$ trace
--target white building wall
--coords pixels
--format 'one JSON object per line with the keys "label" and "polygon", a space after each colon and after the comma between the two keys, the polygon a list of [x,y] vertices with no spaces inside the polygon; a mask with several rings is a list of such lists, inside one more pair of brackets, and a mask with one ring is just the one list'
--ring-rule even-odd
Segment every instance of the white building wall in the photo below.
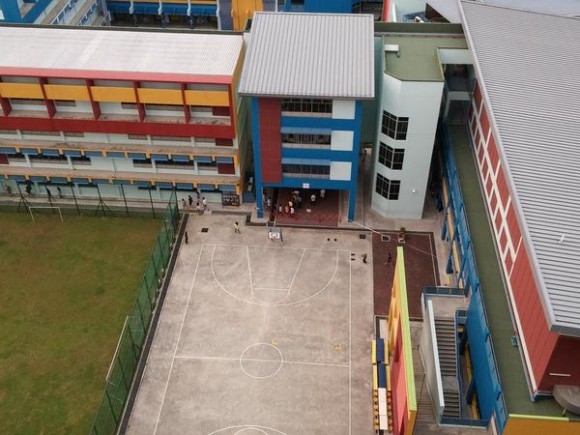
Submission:
{"label": "white building wall", "polygon": [[331,151],[353,151],[354,131],[342,131],[334,130],[331,134]]}
{"label": "white building wall", "polygon": [[333,100],[332,109],[332,119],[355,119],[355,100]]}
{"label": "white building wall", "polygon": [[[383,78],[378,137],[374,158],[374,166],[372,188],[372,208],[385,217],[418,219],[422,217],[424,203],[437,124],[443,92],[443,82],[419,82],[401,81],[385,74]],[[409,122],[406,140],[394,140],[381,132],[383,109],[398,117],[409,117]],[[393,170],[378,162],[380,141],[393,148],[405,150],[402,170]],[[390,180],[401,180],[399,200],[389,200],[376,193],[376,184],[377,172]]]}
{"label": "white building wall", "polygon": [[351,177],[352,163],[350,162],[340,162],[332,161],[330,169],[330,180],[350,181]]}

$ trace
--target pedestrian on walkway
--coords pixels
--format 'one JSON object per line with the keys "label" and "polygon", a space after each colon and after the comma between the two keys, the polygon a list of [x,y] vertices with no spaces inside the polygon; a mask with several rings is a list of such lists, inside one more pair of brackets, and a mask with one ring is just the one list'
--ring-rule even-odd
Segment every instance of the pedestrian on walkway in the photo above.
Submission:
{"label": "pedestrian on walkway", "polygon": [[362,254],[362,259],[363,263],[365,263],[366,265],[367,261],[367,254],[365,253]]}
{"label": "pedestrian on walkway", "polygon": [[238,221],[235,221],[233,227],[234,229],[234,233],[238,233],[241,234],[240,227]]}
{"label": "pedestrian on walkway", "polygon": [[268,210],[270,210],[272,206],[272,199],[269,197],[268,196],[266,203]]}
{"label": "pedestrian on walkway", "polygon": [[188,232],[186,230],[184,234],[185,244],[188,244],[188,240],[189,240],[188,236]]}
{"label": "pedestrian on walkway", "polygon": [[283,206],[284,205],[280,204],[278,206],[278,213],[281,214],[282,214],[283,210]]}
{"label": "pedestrian on walkway", "polygon": [[390,266],[392,265],[392,255],[389,251],[387,259],[387,263],[386,264]]}
{"label": "pedestrian on walkway", "polygon": [[58,197],[62,199],[63,197],[62,191],[60,187],[58,185],[57,187]]}
{"label": "pedestrian on walkway", "polygon": [[294,207],[291,207],[290,210],[290,215],[293,219],[295,216],[295,211]]}
{"label": "pedestrian on walkway", "polygon": [[185,210],[187,206],[187,204],[185,198],[182,198],[182,206],[183,210]]}
{"label": "pedestrian on walkway", "polygon": [[46,187],[46,190],[49,201],[50,200],[52,199],[52,193],[48,187]]}
{"label": "pedestrian on walkway", "polygon": [[207,211],[207,201],[205,197],[202,197],[202,202],[204,212],[206,209]]}
{"label": "pedestrian on walkway", "polygon": [[287,204],[284,208],[284,211],[287,216],[290,212],[290,208]]}
{"label": "pedestrian on walkway", "polygon": [[193,199],[191,195],[188,195],[188,203],[190,208],[192,207],[193,203]]}
{"label": "pedestrian on walkway", "polygon": [[320,198],[321,200],[325,198],[325,189],[321,189],[320,192]]}
{"label": "pedestrian on walkway", "polygon": [[310,198],[311,207],[312,206],[314,206],[316,202],[316,195],[313,193]]}

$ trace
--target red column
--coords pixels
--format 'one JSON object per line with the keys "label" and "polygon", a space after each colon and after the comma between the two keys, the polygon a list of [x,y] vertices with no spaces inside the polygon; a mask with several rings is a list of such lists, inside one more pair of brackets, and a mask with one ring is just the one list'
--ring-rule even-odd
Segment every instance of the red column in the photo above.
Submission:
{"label": "red column", "polygon": [[[11,105],[9,99],[3,98],[0,95],[0,107],[2,108],[4,116],[8,116],[10,114],[12,107],[11,109]],[[0,84],[2,81],[1,76],[0,78]]]}
{"label": "red column", "polygon": [[101,112],[99,103],[93,99],[93,97],[91,88],[94,84],[94,81],[90,79],[86,79],[85,82],[88,92],[92,109],[93,113],[93,117],[96,121],[100,118]]}
{"label": "red column", "polygon": [[186,124],[189,124],[191,117],[191,113],[189,109],[189,107],[186,101],[185,89],[186,90],[187,89],[187,85],[185,83],[181,83],[181,91],[183,103],[184,115]]}
{"label": "red column", "polygon": [[259,98],[259,114],[260,146],[262,173],[262,182],[278,183],[282,181],[281,146],[281,103],[279,99],[269,98]]}
{"label": "red column", "polygon": [[39,80],[43,94],[45,103],[47,110],[49,118],[54,118],[56,111],[55,105],[53,101],[48,99],[45,92],[44,85],[48,83],[46,78],[39,78]]}
{"label": "red column", "polygon": [[133,84],[136,100],[139,117],[140,122],[144,122],[145,118],[145,109],[144,105],[140,102],[138,91],[140,84],[138,81],[134,81]]}

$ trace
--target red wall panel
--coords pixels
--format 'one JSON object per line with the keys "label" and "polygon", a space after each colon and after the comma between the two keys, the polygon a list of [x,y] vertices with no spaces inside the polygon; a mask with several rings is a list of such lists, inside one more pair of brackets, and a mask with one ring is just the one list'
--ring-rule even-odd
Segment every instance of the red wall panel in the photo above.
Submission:
{"label": "red wall panel", "polygon": [[487,110],[485,105],[482,105],[480,117],[480,123],[484,140],[488,137],[490,126],[490,122],[487,114]]}
{"label": "red wall panel", "polygon": [[490,215],[493,216],[495,212],[497,204],[497,195],[492,190],[490,202]]}
{"label": "red wall panel", "polygon": [[499,160],[499,156],[497,148],[494,137],[492,134],[489,139],[488,148],[488,153],[491,165],[492,170],[495,174],[495,170],[497,166]]}
{"label": "red wall panel", "polygon": [[484,159],[482,163],[482,170],[481,168],[482,179],[484,180],[486,179],[488,174],[489,168],[487,161],[487,160]]}
{"label": "red wall panel", "polygon": [[497,181],[497,185],[499,196],[504,207],[506,206],[509,198],[510,197],[505,176],[504,173],[503,168],[500,167],[498,172]]}
{"label": "red wall panel", "polygon": [[502,221],[502,216],[500,212],[499,211],[496,215],[495,220],[495,227],[498,232],[499,232],[503,219]]}
{"label": "red wall panel", "polygon": [[507,221],[509,232],[512,242],[514,249],[516,249],[518,245],[521,238],[521,234],[519,226],[517,220],[513,205],[513,202],[508,209],[507,217]]}
{"label": "red wall panel", "polygon": [[513,264],[513,261],[510,253],[508,252],[505,259],[505,265],[507,274],[508,276],[511,272]]}
{"label": "red wall panel", "polygon": [[474,101],[477,108],[479,110],[481,106],[482,96],[481,90],[478,84],[476,83],[474,90]]}
{"label": "red wall panel", "polygon": [[502,253],[504,252],[507,244],[507,237],[504,229],[502,229],[500,235],[500,249]]}
{"label": "red wall panel", "polygon": [[485,150],[483,146],[481,146],[478,151],[478,159],[480,163],[481,163],[484,157],[484,154]]}
{"label": "red wall panel", "polygon": [[87,120],[60,119],[12,117],[0,117],[0,123],[4,129],[15,129],[49,131],[88,132],[145,135],[174,136],[188,136],[210,138],[235,138],[234,126],[202,125],[188,125],[184,124],[122,121]]}
{"label": "red wall panel", "polygon": [[[551,388],[552,385],[561,384],[576,385],[580,385],[580,338],[564,336],[560,335],[548,366],[547,375],[543,383]],[[570,374],[570,377],[562,377],[550,376],[549,373]]]}
{"label": "red wall panel", "polygon": [[9,164],[8,157],[6,154],[0,154],[0,164]]}
{"label": "red wall panel", "polygon": [[262,182],[278,183],[282,181],[281,146],[281,103],[279,99],[267,98],[259,98],[259,107],[260,151],[262,175]]}
{"label": "red wall panel", "polygon": [[547,369],[548,363],[556,345],[558,334],[550,332],[547,323],[536,284],[534,280],[526,250],[520,249],[516,258],[511,275],[509,279],[512,288],[513,296],[521,326],[520,334],[524,335],[532,369],[532,374],[538,385],[538,391],[548,391],[550,387],[546,380]]}
{"label": "red wall panel", "polygon": [[491,194],[492,189],[493,185],[492,179],[493,178],[489,177],[486,184],[486,189],[488,196],[488,198]]}

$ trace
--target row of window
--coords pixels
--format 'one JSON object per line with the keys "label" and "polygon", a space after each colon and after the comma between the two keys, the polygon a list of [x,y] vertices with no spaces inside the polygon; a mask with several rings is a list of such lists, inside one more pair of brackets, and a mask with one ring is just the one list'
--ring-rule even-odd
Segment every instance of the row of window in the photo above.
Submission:
{"label": "row of window", "polygon": [[405,150],[393,148],[381,142],[380,141],[379,156],[379,162],[385,166],[391,169],[397,170],[401,170],[403,166]]}
{"label": "row of window", "polygon": [[291,98],[287,98],[282,100],[281,108],[282,112],[294,112],[317,113],[325,113],[332,114],[332,100],[320,99],[309,99]]}
{"label": "row of window", "polygon": [[400,180],[390,180],[380,174],[377,174],[375,191],[379,194],[385,198],[389,200],[398,200],[399,196],[400,188],[401,183]]}
{"label": "row of window", "polygon": [[330,175],[330,166],[326,165],[287,164],[286,164],[282,164],[282,172],[290,176],[304,176],[325,177]]}
{"label": "row of window", "polygon": [[382,133],[396,140],[406,140],[407,132],[408,128],[409,118],[407,117],[398,117],[386,111],[383,111],[382,122]]}
{"label": "row of window", "polygon": [[331,145],[331,135],[307,134],[296,134],[292,133],[290,134],[282,133],[281,138],[283,143],[309,144],[324,145]]}

